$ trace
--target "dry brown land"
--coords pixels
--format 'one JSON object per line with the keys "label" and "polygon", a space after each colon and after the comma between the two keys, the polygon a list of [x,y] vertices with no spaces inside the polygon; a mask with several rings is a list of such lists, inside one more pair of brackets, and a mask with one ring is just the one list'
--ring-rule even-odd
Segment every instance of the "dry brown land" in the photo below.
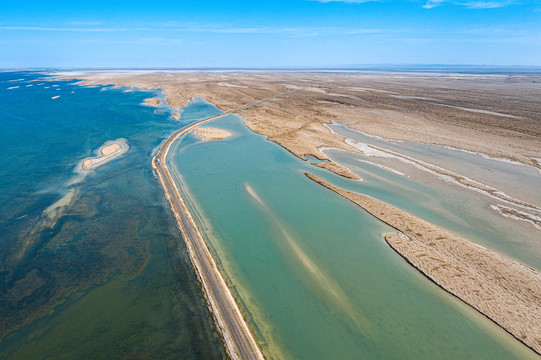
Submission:
{"label": "dry brown land", "polygon": [[457,297],[483,314],[536,352],[541,354],[541,274],[535,270],[501,254],[478,245],[450,232],[379,200],[363,195],[343,190],[327,183],[311,174],[306,174],[309,178],[333,191],[356,204],[375,217],[401,232],[401,234],[387,234],[384,239],[393,249],[421,272],[441,287]]}
{"label": "dry brown land", "polygon": [[284,147],[297,156],[312,155],[320,159],[327,159],[319,150],[320,147],[335,147],[352,151],[357,151],[343,142],[342,137],[332,134],[323,124],[339,121],[348,122],[350,127],[371,134],[393,139],[445,145],[518,161],[541,168],[535,158],[540,158],[541,140],[541,108],[538,103],[541,96],[541,76],[503,75],[376,74],[350,73],[252,72],[90,72],[81,76],[90,84],[111,84],[147,88],[162,88],[167,96],[166,101],[174,108],[183,107],[189,99],[197,96],[202,97],[226,111],[293,89],[308,88],[238,112],[245,118],[247,127]]}

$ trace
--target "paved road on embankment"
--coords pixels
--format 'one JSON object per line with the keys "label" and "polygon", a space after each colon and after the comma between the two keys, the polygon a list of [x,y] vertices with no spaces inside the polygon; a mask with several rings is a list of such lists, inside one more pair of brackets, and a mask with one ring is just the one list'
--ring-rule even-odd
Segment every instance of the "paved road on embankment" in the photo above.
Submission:
{"label": "paved road on embankment", "polygon": [[221,114],[200,120],[177,131],[164,141],[152,161],[152,167],[156,172],[172,211],[176,219],[178,227],[186,244],[190,258],[200,281],[206,298],[211,308],[213,316],[225,344],[226,349],[231,359],[264,359],[262,354],[242,315],[207,246],[181,195],[177,184],[174,180],[167,166],[167,156],[172,145],[198,126],[236,112],[302,89],[296,89],[232,110],[227,111]]}

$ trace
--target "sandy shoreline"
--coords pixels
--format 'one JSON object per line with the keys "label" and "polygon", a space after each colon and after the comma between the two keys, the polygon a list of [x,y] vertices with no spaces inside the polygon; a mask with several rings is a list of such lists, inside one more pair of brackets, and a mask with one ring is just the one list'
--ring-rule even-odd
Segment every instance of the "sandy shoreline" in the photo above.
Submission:
{"label": "sandy shoreline", "polygon": [[385,239],[389,246],[422,273],[441,287],[484,315],[541,356],[541,273],[506,256],[481,246],[386,203],[364,195],[343,190],[327,183],[311,174],[304,174],[312,180],[353,202],[373,216],[399,231],[399,234],[386,234]]}

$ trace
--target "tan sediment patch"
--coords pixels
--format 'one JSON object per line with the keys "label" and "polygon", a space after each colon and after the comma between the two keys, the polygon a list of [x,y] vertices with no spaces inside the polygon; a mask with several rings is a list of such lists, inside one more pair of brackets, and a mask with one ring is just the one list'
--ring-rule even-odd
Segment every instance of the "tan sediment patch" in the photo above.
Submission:
{"label": "tan sediment patch", "polygon": [[173,112],[172,118],[175,120],[179,120],[180,117],[180,113],[178,112]]}
{"label": "tan sediment patch", "polygon": [[51,97],[51,99],[56,99],[60,97],[60,95],[55,96]]}
{"label": "tan sediment patch", "polygon": [[155,107],[161,104],[162,102],[162,100],[158,98],[148,98],[144,100],[144,105]]}
{"label": "tan sediment patch", "polygon": [[199,137],[203,139],[205,141],[222,140],[232,135],[231,134],[230,132],[222,129],[209,127],[199,127],[194,130],[194,134]]}
{"label": "tan sediment patch", "polygon": [[386,203],[364,195],[347,191],[327,183],[311,174],[305,173],[307,177],[333,191],[356,204],[375,217],[401,232],[403,234],[385,234],[385,240],[395,251],[422,273],[448,292],[454,295],[493,321],[528,347],[541,355],[541,273],[499,253],[481,246]]}

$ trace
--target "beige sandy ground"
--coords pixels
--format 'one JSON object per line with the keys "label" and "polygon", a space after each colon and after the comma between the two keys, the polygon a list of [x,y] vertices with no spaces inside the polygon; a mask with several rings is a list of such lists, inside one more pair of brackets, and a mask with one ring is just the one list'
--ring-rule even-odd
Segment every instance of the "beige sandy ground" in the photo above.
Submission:
{"label": "beige sandy ground", "polygon": [[194,130],[195,135],[196,135],[201,138],[205,141],[222,140],[232,135],[231,134],[230,132],[222,129],[217,128],[205,127],[199,127]]}
{"label": "beige sandy ground", "polygon": [[312,155],[320,159],[328,159],[319,151],[319,147],[333,147],[353,151],[358,151],[344,143],[341,137],[333,134],[323,125],[335,121],[348,122],[352,128],[387,138],[450,146],[513,160],[540,167],[535,158],[540,158],[541,140],[540,76],[405,74],[274,72],[92,72],[77,75],[88,84],[111,84],[144,88],[163,88],[168,102],[173,108],[183,107],[188,100],[196,96],[203,97],[223,110],[230,110],[289,90],[307,88],[259,105],[240,111],[250,129],[267,137],[298,156]]}
{"label": "beige sandy ground", "polygon": [[402,234],[386,234],[385,239],[392,248],[421,272],[440,286],[486,316],[526,345],[541,355],[541,274],[535,270],[501,254],[478,245],[386,203],[367,196],[346,191],[331,185],[310,174],[305,174],[311,179],[353,202],[375,217],[399,231]]}

